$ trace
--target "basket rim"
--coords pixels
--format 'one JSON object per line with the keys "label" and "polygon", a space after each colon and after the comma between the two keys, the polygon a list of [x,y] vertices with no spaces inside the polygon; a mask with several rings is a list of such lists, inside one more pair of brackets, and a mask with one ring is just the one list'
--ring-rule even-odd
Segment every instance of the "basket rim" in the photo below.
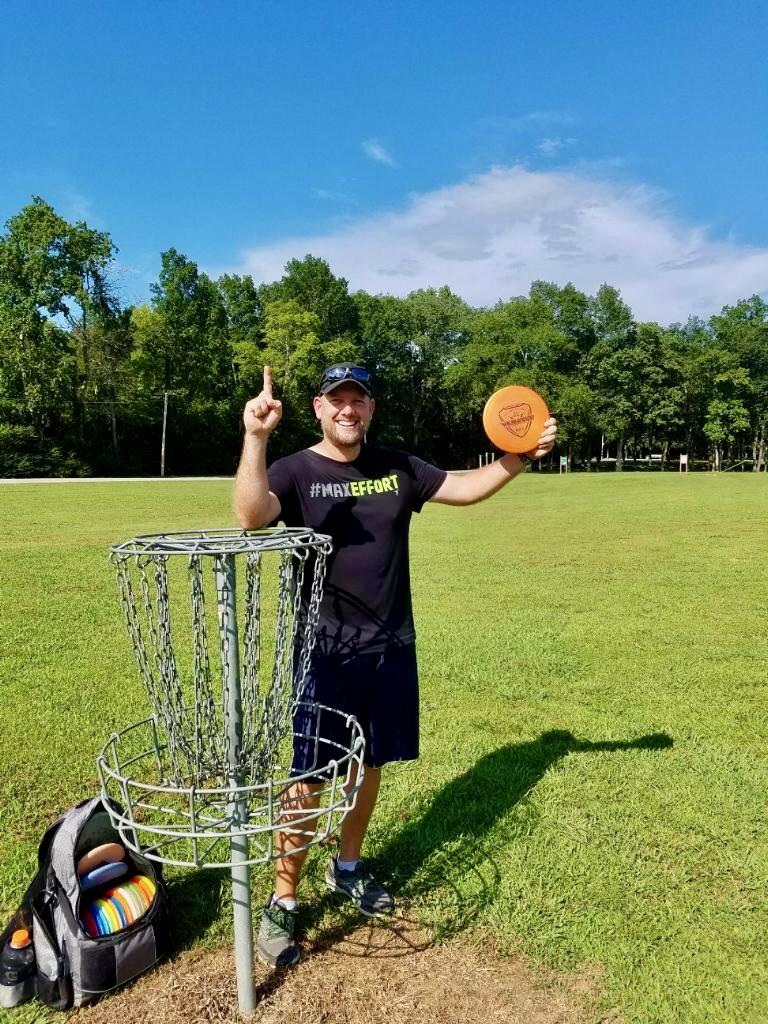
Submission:
{"label": "basket rim", "polygon": [[233,554],[266,551],[287,551],[303,549],[331,550],[332,538],[305,527],[269,527],[260,530],[250,531],[233,528],[216,528],[141,535],[110,547],[110,558],[116,561],[130,556],[207,555]]}

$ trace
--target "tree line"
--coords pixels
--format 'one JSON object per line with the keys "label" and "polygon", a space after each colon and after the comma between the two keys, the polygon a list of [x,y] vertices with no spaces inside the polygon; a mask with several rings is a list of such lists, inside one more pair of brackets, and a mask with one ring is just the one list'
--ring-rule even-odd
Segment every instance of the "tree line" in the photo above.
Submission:
{"label": "tree line", "polygon": [[255,283],[249,275],[225,274],[214,281],[174,248],[162,254],[160,272],[147,305],[123,305],[115,281],[116,249],[108,233],[66,220],[39,196],[8,221],[0,238],[0,476],[158,474],[164,432],[167,474],[232,473],[239,455],[242,406],[260,387],[262,366],[269,363],[286,414],[270,446],[274,457],[316,442],[318,435],[310,405],[323,366],[343,360],[358,361],[374,372],[379,410],[370,435],[376,442],[410,450],[449,469],[476,465],[478,452],[490,447],[482,432],[481,415],[486,398],[502,384],[526,384],[541,393],[560,422],[560,450],[575,468],[621,470],[653,452],[664,469],[684,451],[694,463],[718,470],[741,463],[756,471],[765,470],[768,414],[768,305],[758,296],[741,299],[712,317],[669,326],[637,321],[617,289],[605,283],[591,296],[568,284],[534,281],[527,295],[501,300],[491,308],[473,308],[447,288],[417,290],[405,297],[351,292],[324,260],[311,255],[289,261],[280,281]]}

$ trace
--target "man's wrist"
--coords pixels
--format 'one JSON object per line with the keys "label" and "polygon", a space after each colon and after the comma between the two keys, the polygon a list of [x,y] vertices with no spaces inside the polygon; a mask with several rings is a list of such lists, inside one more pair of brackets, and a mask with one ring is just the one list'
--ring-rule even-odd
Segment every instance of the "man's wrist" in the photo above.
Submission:
{"label": "man's wrist", "polygon": [[244,436],[244,447],[254,450],[267,450],[268,435],[258,434],[252,433],[246,430]]}
{"label": "man's wrist", "polygon": [[523,467],[532,464],[535,460],[527,453],[516,453],[518,459],[521,463]]}

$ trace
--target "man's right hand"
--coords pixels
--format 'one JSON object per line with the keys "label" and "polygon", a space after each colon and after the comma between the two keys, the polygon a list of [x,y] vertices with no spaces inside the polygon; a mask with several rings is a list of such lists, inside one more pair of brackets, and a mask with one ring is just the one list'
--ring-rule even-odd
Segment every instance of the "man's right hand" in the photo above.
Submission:
{"label": "man's right hand", "polygon": [[252,399],[246,404],[243,417],[246,433],[265,440],[278,425],[282,417],[282,403],[278,400],[274,399],[272,393],[272,381],[271,370],[269,366],[265,366],[263,373],[263,389],[257,397]]}

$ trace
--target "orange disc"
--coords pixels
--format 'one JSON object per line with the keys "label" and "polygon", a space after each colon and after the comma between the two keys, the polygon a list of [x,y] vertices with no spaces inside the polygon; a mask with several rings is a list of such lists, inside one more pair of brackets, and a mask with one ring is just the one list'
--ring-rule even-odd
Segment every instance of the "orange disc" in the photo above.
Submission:
{"label": "orange disc", "polygon": [[519,454],[533,451],[544,428],[544,424],[550,415],[548,408],[543,398],[531,389],[521,386],[508,386],[498,390],[488,399],[483,412],[483,427],[490,441],[503,451]]}

